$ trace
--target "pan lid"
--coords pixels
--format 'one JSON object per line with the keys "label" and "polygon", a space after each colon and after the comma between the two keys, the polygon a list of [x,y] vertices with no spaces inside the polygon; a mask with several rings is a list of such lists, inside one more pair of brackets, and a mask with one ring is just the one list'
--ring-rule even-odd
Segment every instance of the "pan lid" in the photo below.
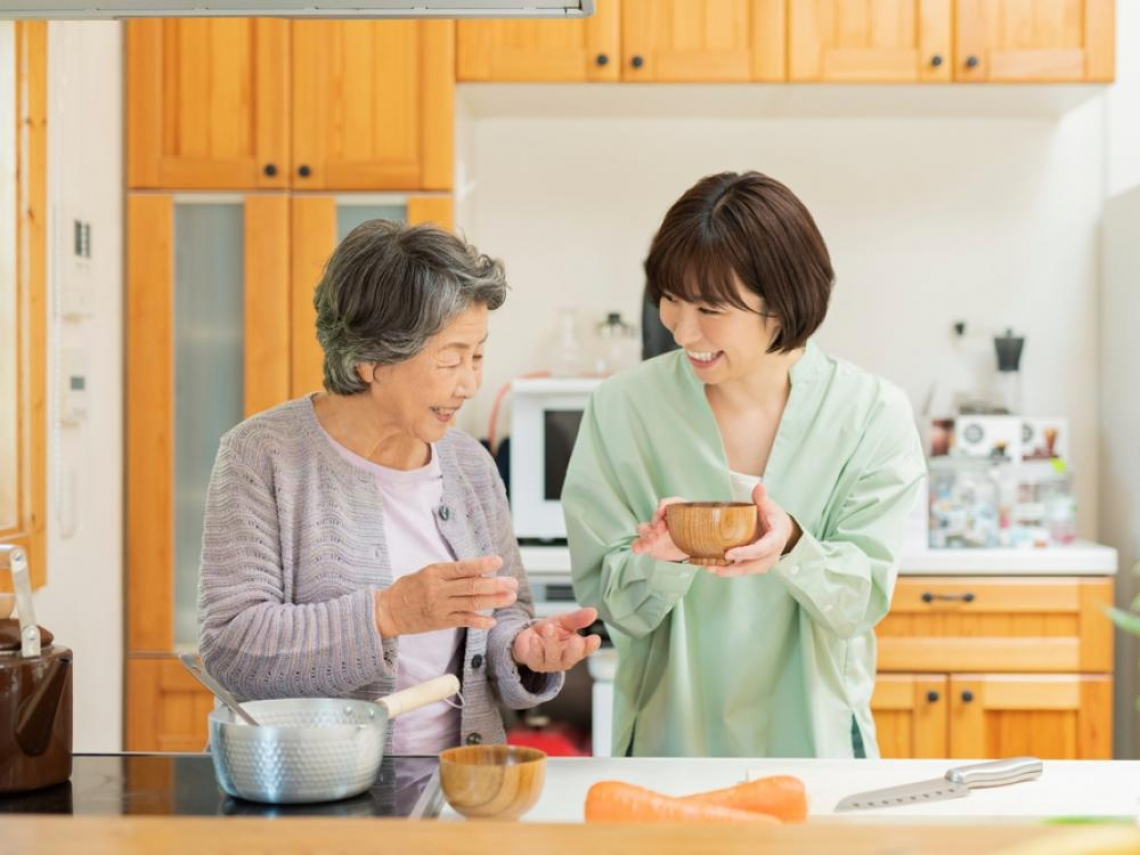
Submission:
{"label": "pan lid", "polygon": [[[10,618],[0,620],[0,653],[19,653],[21,648],[21,632],[19,620]],[[53,634],[43,627],[39,625],[40,642],[42,647],[47,647],[53,643]]]}

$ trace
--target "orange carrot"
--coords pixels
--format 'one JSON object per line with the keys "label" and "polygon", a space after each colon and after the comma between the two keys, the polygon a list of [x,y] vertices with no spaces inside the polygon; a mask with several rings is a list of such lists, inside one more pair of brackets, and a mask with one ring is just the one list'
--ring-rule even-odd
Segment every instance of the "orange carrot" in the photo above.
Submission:
{"label": "orange carrot", "polygon": [[704,805],[717,805],[737,810],[746,810],[774,816],[787,823],[804,822],[807,812],[807,803],[804,785],[798,778],[786,775],[765,777],[726,788],[688,796],[684,801]]}
{"label": "orange carrot", "polygon": [[585,817],[588,822],[640,822],[759,823],[777,825],[779,820],[767,814],[734,809],[716,804],[703,804],[665,795],[631,784],[615,781],[605,781],[593,785],[588,792],[585,808]]}

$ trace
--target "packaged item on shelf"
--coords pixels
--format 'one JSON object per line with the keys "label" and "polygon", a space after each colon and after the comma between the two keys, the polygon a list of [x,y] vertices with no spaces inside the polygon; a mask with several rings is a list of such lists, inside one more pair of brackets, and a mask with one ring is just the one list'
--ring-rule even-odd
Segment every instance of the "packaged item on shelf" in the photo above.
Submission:
{"label": "packaged item on shelf", "polygon": [[992,465],[985,459],[946,456],[931,459],[929,472],[930,500],[929,544],[931,548],[977,548],[996,547],[1000,545],[1001,521],[999,506],[999,484],[992,471]]}
{"label": "packaged item on shelf", "polygon": [[955,418],[950,454],[1013,462],[1021,460],[1022,420],[1019,416],[962,415]]}
{"label": "packaged item on shelf", "polygon": [[1067,463],[1069,459],[1069,428],[1067,419],[1055,417],[1046,418],[1027,418],[1023,419],[1022,440],[1022,459],[1026,461],[1049,460],[1059,460]]}

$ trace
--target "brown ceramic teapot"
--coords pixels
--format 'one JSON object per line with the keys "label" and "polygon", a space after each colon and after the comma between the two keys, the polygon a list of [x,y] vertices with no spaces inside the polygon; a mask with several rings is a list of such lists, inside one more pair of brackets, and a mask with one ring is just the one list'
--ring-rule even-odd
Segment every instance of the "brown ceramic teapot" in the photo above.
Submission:
{"label": "brown ceramic teapot", "polygon": [[19,547],[0,545],[0,570],[11,569],[19,619],[0,620],[0,793],[28,791],[61,783],[70,779],[72,764],[72,652],[54,643],[51,634],[36,626],[25,552]]}

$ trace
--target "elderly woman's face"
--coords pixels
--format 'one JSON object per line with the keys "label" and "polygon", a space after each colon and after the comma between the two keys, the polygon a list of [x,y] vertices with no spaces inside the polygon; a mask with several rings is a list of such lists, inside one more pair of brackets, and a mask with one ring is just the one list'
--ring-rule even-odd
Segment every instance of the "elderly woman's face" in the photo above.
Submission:
{"label": "elderly woman's face", "polygon": [[472,305],[427,342],[426,346],[414,357],[396,365],[377,367],[371,388],[386,417],[395,420],[407,433],[424,442],[431,443],[439,441],[454,422],[456,414],[466,400],[474,396],[482,382],[483,352],[488,326],[488,308],[482,305]]}

